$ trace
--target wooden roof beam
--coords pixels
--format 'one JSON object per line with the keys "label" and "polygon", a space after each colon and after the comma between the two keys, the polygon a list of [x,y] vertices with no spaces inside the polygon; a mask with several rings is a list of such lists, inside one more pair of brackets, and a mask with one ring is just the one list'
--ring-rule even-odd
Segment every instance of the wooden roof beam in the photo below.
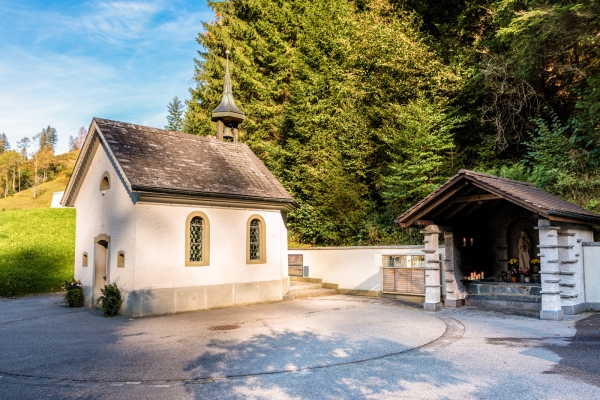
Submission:
{"label": "wooden roof beam", "polygon": [[400,223],[401,227],[405,228],[411,226],[415,221],[419,219],[438,206],[450,197],[455,194],[463,188],[462,186],[449,190],[444,194],[439,196],[434,202],[433,200],[431,204],[415,214],[408,222],[404,223]]}
{"label": "wooden roof beam", "polygon": [[503,197],[495,194],[484,194],[482,195],[466,196],[460,197],[456,197],[454,200],[455,203],[461,203],[478,202],[503,199]]}

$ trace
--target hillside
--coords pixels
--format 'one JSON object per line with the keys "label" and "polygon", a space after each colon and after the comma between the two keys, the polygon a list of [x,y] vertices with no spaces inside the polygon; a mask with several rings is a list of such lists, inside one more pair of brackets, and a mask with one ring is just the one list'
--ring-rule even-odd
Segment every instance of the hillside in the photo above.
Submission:
{"label": "hillside", "polygon": [[0,211],[42,208],[49,208],[52,200],[53,192],[63,191],[65,189],[79,152],[73,151],[68,153],[62,154],[55,157],[55,163],[61,166],[61,170],[52,181],[44,182],[41,186],[41,195],[34,198],[32,189],[27,189],[6,198],[0,199]]}
{"label": "hillside", "polygon": [[50,209],[53,192],[63,191],[66,186],[79,152],[69,152],[55,157],[54,163],[58,171],[52,180],[41,184],[41,194],[34,199],[32,189],[28,189],[6,198],[0,200],[0,296],[8,297],[60,291],[64,281],[73,278],[75,227],[75,209]]}

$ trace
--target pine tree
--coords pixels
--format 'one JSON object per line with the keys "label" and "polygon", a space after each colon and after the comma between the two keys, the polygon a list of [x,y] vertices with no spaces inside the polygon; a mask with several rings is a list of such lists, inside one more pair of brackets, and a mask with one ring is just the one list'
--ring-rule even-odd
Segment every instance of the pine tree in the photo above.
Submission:
{"label": "pine tree", "polygon": [[55,128],[49,126],[44,129],[33,138],[38,140],[39,148],[40,151],[45,150],[49,150],[53,155],[58,139],[57,132]]}
{"label": "pine tree", "polygon": [[[248,144],[300,203],[300,208],[289,214],[289,230],[293,240],[318,244],[355,244],[396,241],[396,232],[382,238],[397,216],[393,214],[451,173],[452,136],[437,123],[450,120],[451,108],[446,100],[458,85],[459,80],[452,70],[438,60],[420,30],[419,21],[411,14],[394,9],[387,0],[371,0],[358,8],[352,0],[335,0],[259,2],[251,0],[238,0],[234,2],[209,1],[218,19],[204,25],[205,31],[197,36],[202,49],[196,62],[196,87],[192,88],[185,121],[185,131],[201,135],[212,134],[215,129],[209,114],[219,103],[225,66],[225,49],[231,50],[231,69],[234,97],[248,117],[240,127],[240,139]],[[400,144],[414,146],[409,139],[415,133],[414,124],[419,124],[418,134],[422,138],[412,152],[404,153],[412,165],[419,165],[419,148],[430,144],[436,147],[428,150],[430,180],[424,187],[421,178],[413,175],[401,177],[411,188],[411,195],[401,201],[385,194],[394,190],[394,184],[385,180],[406,161],[396,155]]]}
{"label": "pine tree", "polygon": [[183,118],[185,111],[181,101],[180,101],[176,95],[171,103],[168,104],[168,114],[166,117],[168,123],[165,127],[165,129],[173,131],[182,131],[183,127]]}
{"label": "pine tree", "polygon": [[10,149],[10,145],[8,141],[7,137],[5,133],[1,133],[3,134],[0,134],[0,154],[1,154]]}

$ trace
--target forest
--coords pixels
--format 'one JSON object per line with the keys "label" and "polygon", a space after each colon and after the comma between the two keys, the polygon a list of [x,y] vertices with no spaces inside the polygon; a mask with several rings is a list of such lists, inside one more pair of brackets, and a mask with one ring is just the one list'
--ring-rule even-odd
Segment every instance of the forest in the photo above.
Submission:
{"label": "forest", "polygon": [[237,0],[208,2],[216,17],[197,36],[199,49],[195,64],[194,79],[181,130],[200,135],[215,134],[210,112],[220,101],[227,49],[231,50],[231,69],[235,100],[248,117],[241,126],[241,137],[296,198],[300,207],[287,215],[291,243],[315,245],[413,244],[418,238],[418,231],[400,229],[392,221],[462,168],[535,183],[539,187],[593,211],[600,211],[599,139],[600,135],[600,1],[484,0]]}

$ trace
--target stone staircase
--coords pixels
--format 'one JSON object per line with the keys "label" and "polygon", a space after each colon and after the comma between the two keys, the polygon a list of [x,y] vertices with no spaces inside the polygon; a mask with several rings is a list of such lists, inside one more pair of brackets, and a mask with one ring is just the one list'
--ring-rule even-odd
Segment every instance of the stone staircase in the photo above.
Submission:
{"label": "stone staircase", "polygon": [[290,284],[289,291],[283,296],[283,300],[290,300],[304,298],[325,296],[329,296],[337,294],[338,284],[333,284],[323,283],[322,279],[298,277],[290,277]]}

